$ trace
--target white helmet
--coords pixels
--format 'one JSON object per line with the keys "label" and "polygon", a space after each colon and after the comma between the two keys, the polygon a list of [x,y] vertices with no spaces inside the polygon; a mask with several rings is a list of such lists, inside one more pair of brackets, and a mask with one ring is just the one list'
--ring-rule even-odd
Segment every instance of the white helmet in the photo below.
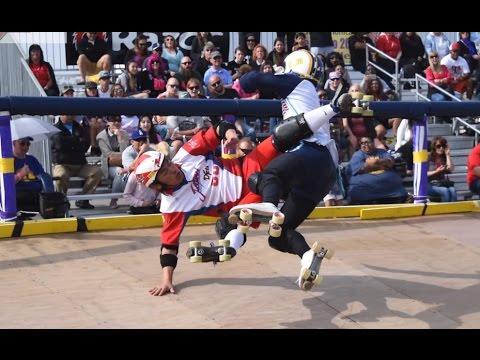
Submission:
{"label": "white helmet", "polygon": [[137,163],[135,170],[135,175],[138,182],[147,187],[148,187],[154,182],[157,173],[161,167],[165,158],[165,154],[154,151],[148,151],[141,155]]}
{"label": "white helmet", "polygon": [[316,84],[319,80],[319,74],[317,74],[318,66],[318,58],[306,49],[302,49],[293,52],[288,55],[285,59],[285,73],[293,72],[299,75],[303,78],[314,81]]}

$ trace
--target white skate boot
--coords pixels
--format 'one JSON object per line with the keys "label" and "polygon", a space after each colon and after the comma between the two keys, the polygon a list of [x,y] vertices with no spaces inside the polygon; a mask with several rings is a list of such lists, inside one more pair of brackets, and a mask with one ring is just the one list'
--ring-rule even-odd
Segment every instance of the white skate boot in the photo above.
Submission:
{"label": "white skate boot", "polygon": [[322,280],[322,276],[318,275],[323,258],[332,259],[334,252],[333,250],[324,248],[323,246],[315,242],[311,248],[302,256],[301,263],[301,267],[300,274],[298,279],[298,283],[299,287],[303,290],[308,291],[315,285],[319,285]]}
{"label": "white skate boot", "polygon": [[273,237],[280,237],[282,229],[280,225],[282,225],[284,221],[284,216],[276,206],[273,203],[265,202],[263,203],[258,203],[237,205],[230,210],[228,220],[230,224],[237,224],[237,229],[243,233],[247,233],[252,222],[257,222],[269,224],[269,235]]}

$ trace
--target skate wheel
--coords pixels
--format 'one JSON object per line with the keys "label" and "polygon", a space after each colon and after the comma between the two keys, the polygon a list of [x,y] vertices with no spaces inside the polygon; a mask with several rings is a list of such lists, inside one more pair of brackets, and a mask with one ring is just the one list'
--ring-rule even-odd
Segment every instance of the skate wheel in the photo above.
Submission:
{"label": "skate wheel", "polygon": [[272,222],[275,224],[282,225],[284,223],[285,215],[283,213],[279,212],[275,212],[272,217]]}
{"label": "skate wheel", "polygon": [[322,282],[323,278],[322,276],[318,275],[317,275],[313,281],[313,284],[318,285]]}
{"label": "skate wheel", "polygon": [[311,246],[312,251],[315,253],[316,253],[320,252],[323,247],[320,243],[316,242]]}
{"label": "skate wheel", "polygon": [[352,108],[351,112],[355,114],[363,114],[363,108],[361,107],[352,107]]}
{"label": "skate wheel", "polygon": [[249,225],[243,224],[239,224],[237,228],[239,232],[244,234],[248,233],[249,229]]}
{"label": "skate wheel", "polygon": [[238,223],[239,219],[237,215],[235,214],[230,214],[228,218],[228,222],[233,225],[236,225]]}
{"label": "skate wheel", "polygon": [[230,240],[219,240],[219,246],[223,246],[227,247],[230,246]]}
{"label": "skate wheel", "polygon": [[310,269],[308,268],[304,268],[303,270],[302,268],[301,277],[302,279],[306,280],[310,277],[311,273]]}
{"label": "skate wheel", "polygon": [[190,258],[190,262],[195,263],[199,263],[203,261],[202,256],[191,256]]}
{"label": "skate wheel", "polygon": [[363,101],[374,101],[374,96],[372,95],[364,95],[363,97]]}
{"label": "skate wheel", "polygon": [[271,224],[269,230],[269,234],[272,238],[273,237],[277,238],[281,236],[282,229],[279,225],[275,224]]}
{"label": "skate wheel", "polygon": [[189,243],[189,247],[198,248],[196,247],[201,247],[201,241],[190,241]]}
{"label": "skate wheel", "polygon": [[227,254],[225,255],[219,255],[219,260],[220,262],[231,261],[231,255]]}
{"label": "skate wheel", "polygon": [[334,253],[334,250],[330,249],[329,248],[326,252],[325,256],[324,257],[329,260],[333,257]]}
{"label": "skate wheel", "polygon": [[357,99],[361,100],[363,99],[365,95],[361,92],[355,92],[351,94],[352,99]]}
{"label": "skate wheel", "polygon": [[239,215],[240,219],[246,222],[252,220],[252,216],[253,214],[252,210],[248,209],[242,209]]}
{"label": "skate wheel", "polygon": [[366,117],[368,116],[369,117],[374,115],[373,110],[367,109],[368,110],[363,110],[363,111],[362,115]]}
{"label": "skate wheel", "polygon": [[307,281],[302,284],[302,288],[304,291],[308,291],[313,287],[313,283],[309,281]]}

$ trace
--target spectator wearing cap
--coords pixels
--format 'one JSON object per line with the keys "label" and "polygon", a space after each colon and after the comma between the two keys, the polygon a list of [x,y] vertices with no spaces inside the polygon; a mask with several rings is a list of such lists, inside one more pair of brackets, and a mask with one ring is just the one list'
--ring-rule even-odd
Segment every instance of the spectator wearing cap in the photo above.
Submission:
{"label": "spectator wearing cap", "polygon": [[[70,178],[72,176],[77,176],[86,179],[82,190],[82,194],[93,194],[102,179],[102,172],[100,166],[88,164],[86,159],[85,154],[90,145],[89,137],[84,128],[75,122],[72,115],[61,115],[59,120],[55,125],[60,131],[52,136],[51,146],[53,167],[53,176],[60,179],[56,184],[57,190],[66,194],[68,190]],[[77,200],[75,206],[85,209],[92,209],[95,207],[90,204],[88,200]]]}
{"label": "spectator wearing cap", "polygon": [[[193,69],[193,64],[191,58],[187,56],[182,58],[181,63],[180,70],[175,74],[174,78],[176,78],[179,83],[180,89],[182,92],[187,90],[186,86],[189,79],[193,77],[198,79],[201,83],[203,81],[201,76],[198,72]],[[203,85],[202,88],[203,91]]]}
{"label": "spectator wearing cap", "polygon": [[124,64],[127,65],[130,60],[132,60],[136,62],[140,70],[142,69],[144,61],[151,55],[151,51],[148,50],[148,37],[143,34],[139,34],[134,41],[134,47],[130,49],[126,52],[124,60]]}
{"label": "spectator wearing cap", "polygon": [[[222,79],[223,86],[226,88],[232,88],[233,82],[229,72],[226,69],[222,68],[222,56],[219,51],[215,51],[210,54],[210,59],[211,67],[206,71],[203,79],[205,85],[210,83],[209,79],[214,74],[218,76]],[[206,93],[209,94],[209,92]]]}
{"label": "spectator wearing cap", "polygon": [[139,157],[146,151],[156,150],[148,144],[147,139],[147,133],[141,129],[137,129],[132,133],[131,138],[131,145],[126,148],[122,153],[122,159],[123,173],[128,173],[134,170]]}
{"label": "spectator wearing cap", "polygon": [[180,65],[181,60],[184,56],[183,52],[177,47],[176,41],[174,37],[169,35],[164,38],[163,52],[161,56],[167,61],[169,66],[170,76],[174,76],[177,71],[179,71]]}
{"label": "spectator wearing cap", "polygon": [[113,85],[110,82],[111,76],[109,71],[101,70],[98,75],[99,79],[99,83],[97,87],[98,93],[98,97],[103,98],[109,98],[110,96],[111,89]]}
{"label": "spectator wearing cap", "polygon": [[143,70],[148,69],[148,65],[151,57],[154,57],[160,60],[160,71],[162,71],[165,78],[171,77],[170,76],[168,65],[168,63],[165,59],[161,57],[162,51],[163,51],[162,44],[158,42],[152,44],[152,52],[150,56],[144,60],[142,67]]}
{"label": "spectator wearing cap", "polygon": [[[350,77],[347,71],[344,66],[345,65],[339,64],[337,64],[333,72],[342,74],[341,75],[341,81],[344,87],[349,87],[351,82]],[[329,78],[325,81],[323,88],[326,89],[329,87],[331,82]]]}
{"label": "spectator wearing cap", "polygon": [[441,59],[440,64],[445,65],[450,73],[451,77],[451,81],[450,83],[454,91],[454,95],[461,100],[465,92],[468,99],[472,99],[473,89],[473,84],[470,78],[470,71],[469,66],[467,62],[463,57],[459,56],[460,46],[457,42],[450,45],[450,53]]}
{"label": "spectator wearing cap", "polygon": [[111,57],[108,53],[108,49],[107,44],[103,37],[99,36],[97,32],[86,32],[77,46],[77,51],[79,55],[77,62],[82,80],[78,85],[82,85],[85,84],[87,75],[92,75],[96,74],[101,70],[105,70],[110,71],[112,66],[112,61]]}
{"label": "spectator wearing cap", "polygon": [[60,96],[69,97],[73,97],[74,95],[75,90],[74,90],[73,86],[65,85],[60,92]]}
{"label": "spectator wearing cap", "polygon": [[17,211],[25,211],[40,212],[40,201],[39,196],[40,192],[54,192],[54,187],[52,179],[48,173],[47,174],[39,161],[33,156],[28,154],[31,142],[34,138],[26,137],[13,141],[13,149],[16,197]]}
{"label": "spectator wearing cap", "polygon": [[[342,82],[342,74],[339,72],[334,71],[329,73],[329,84],[327,88],[325,88],[327,95],[328,100],[332,100],[339,86]],[[342,86],[342,88],[340,94],[346,93],[348,90],[348,86]]]}
{"label": "spectator wearing cap", "polygon": [[[116,115],[111,115],[107,117],[108,121],[106,128],[97,135],[96,139],[101,151],[101,167],[104,178],[112,180],[112,193],[123,193],[125,187],[125,183],[122,179],[122,153],[129,145],[129,134],[122,129],[122,120],[120,116]],[[110,202],[110,208],[118,208],[117,199],[112,198]]]}
{"label": "spectator wearing cap", "polygon": [[190,52],[190,56],[194,63],[195,63],[201,58],[204,47],[208,42],[214,43],[213,41],[213,37],[211,33],[212,32],[197,32],[197,34],[192,43],[192,48]]}
{"label": "spectator wearing cap", "polygon": [[203,50],[201,58],[195,62],[194,69],[203,77],[205,73],[208,69],[210,66],[210,61],[209,61],[211,53],[217,50],[216,46],[211,42],[207,42],[204,47]]}
{"label": "spectator wearing cap", "polygon": [[59,96],[59,89],[57,84],[55,75],[52,67],[49,63],[45,61],[42,48],[37,44],[32,44],[29,48],[29,56],[27,60],[29,66],[38,81],[40,85],[48,96]]}

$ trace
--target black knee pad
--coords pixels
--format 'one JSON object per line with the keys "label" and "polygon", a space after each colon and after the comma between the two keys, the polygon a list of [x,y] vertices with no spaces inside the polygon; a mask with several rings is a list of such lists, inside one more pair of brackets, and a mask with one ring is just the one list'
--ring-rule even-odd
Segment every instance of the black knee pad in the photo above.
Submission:
{"label": "black knee pad", "polygon": [[303,113],[292,117],[290,117],[281,122],[275,129],[273,133],[273,137],[272,142],[275,148],[280,152],[284,152],[296,146],[299,142],[299,141],[312,135],[313,134],[305,120]]}
{"label": "black knee pad", "polygon": [[268,242],[270,247],[276,250],[284,253],[288,251],[287,245],[287,239],[285,236],[277,237],[277,238],[269,236]]}
{"label": "black knee pad", "polygon": [[256,194],[260,194],[259,186],[261,179],[262,175],[260,172],[256,172],[251,174],[248,179],[248,186],[249,190]]}

